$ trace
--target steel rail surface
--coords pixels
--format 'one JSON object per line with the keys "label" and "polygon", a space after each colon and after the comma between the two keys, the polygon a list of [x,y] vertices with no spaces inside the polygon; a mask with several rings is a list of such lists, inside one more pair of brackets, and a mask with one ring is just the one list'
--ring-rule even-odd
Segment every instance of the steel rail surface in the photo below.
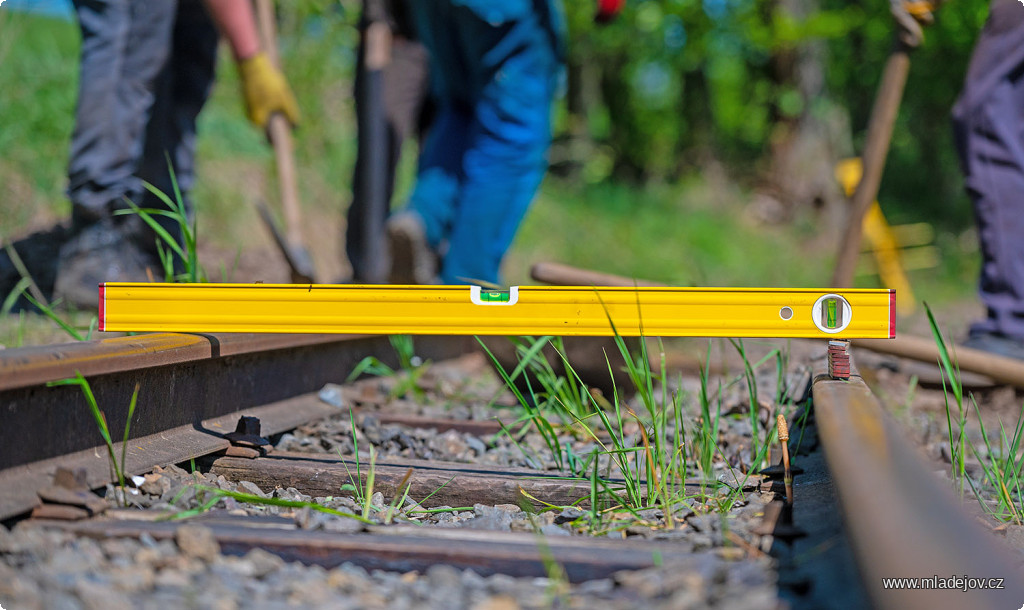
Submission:
{"label": "steel rail surface", "polygon": [[[906,440],[897,432],[864,382],[856,377],[841,382],[823,376],[815,380],[813,387],[814,413],[826,457],[865,586],[875,606],[882,609],[987,608],[1019,608],[1024,601],[1024,588],[1019,562],[961,510],[954,498],[906,445]],[[961,591],[947,589],[885,590],[883,578],[935,578],[963,577],[984,579],[1001,578],[1005,589]]]}
{"label": "steel rail surface", "polygon": [[[35,493],[24,485],[43,485],[57,465],[86,467],[91,472],[105,473],[105,448],[82,392],[74,386],[47,387],[47,382],[73,377],[77,370],[88,379],[114,439],[122,438],[132,392],[139,385],[138,404],[131,425],[129,461],[134,472],[160,464],[180,462],[215,449],[223,440],[220,433],[233,430],[233,416],[271,405],[277,405],[263,417],[282,418],[282,426],[304,423],[290,420],[304,413],[310,417],[324,414],[309,405],[300,408],[289,401],[318,390],[326,383],[344,381],[359,361],[370,354],[396,366],[393,350],[385,336],[319,335],[182,334],[162,333],[61,345],[0,350],[0,479],[0,519],[24,510]],[[476,348],[470,337],[416,337],[416,353],[424,358],[439,359],[453,357]],[[90,476],[89,484],[102,485],[107,481]]]}

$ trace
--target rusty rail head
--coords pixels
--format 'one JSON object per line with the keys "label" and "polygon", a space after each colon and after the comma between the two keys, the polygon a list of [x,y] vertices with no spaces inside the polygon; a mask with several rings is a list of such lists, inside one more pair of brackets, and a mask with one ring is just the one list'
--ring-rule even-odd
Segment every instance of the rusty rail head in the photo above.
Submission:
{"label": "rusty rail head", "polygon": [[322,335],[223,333],[155,333],[143,335],[115,337],[93,341],[0,350],[0,391],[37,386],[74,375],[76,369],[87,377],[138,370],[152,367],[201,361],[213,358],[299,348],[354,340],[354,335]]}
{"label": "rusty rail head", "polygon": [[[131,427],[132,439],[154,435],[182,426],[200,426],[200,422],[320,390],[325,383],[343,381],[362,358],[372,354],[398,366],[386,337],[328,335],[168,334],[164,333],[63,345],[0,350],[0,402],[4,416],[0,432],[0,475],[3,470],[90,449],[102,442],[80,390],[72,387],[46,387],[46,382],[75,376],[76,370],[86,376],[115,438],[121,438],[135,384],[141,387]],[[459,355],[476,348],[471,338],[417,337],[416,352],[425,358],[438,359]]]}
{"label": "rusty rail head", "polygon": [[[949,491],[928,471],[885,417],[877,401],[862,380],[836,381],[823,376],[814,381],[813,394],[816,421],[864,583],[876,607],[897,609],[972,608],[1018,608],[1024,600],[1020,559],[998,544],[993,535],[968,518]],[[955,591],[947,589],[885,590],[883,578],[929,578],[934,577],[1003,578],[1004,590]]]}

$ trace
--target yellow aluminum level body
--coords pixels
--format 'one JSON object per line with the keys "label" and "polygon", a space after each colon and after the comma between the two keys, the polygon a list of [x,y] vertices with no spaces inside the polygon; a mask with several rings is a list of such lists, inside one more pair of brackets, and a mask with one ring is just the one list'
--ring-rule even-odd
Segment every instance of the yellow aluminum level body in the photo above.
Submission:
{"label": "yellow aluminum level body", "polygon": [[458,286],[103,283],[100,287],[100,331],[328,333],[383,334],[607,336],[617,331],[620,335],[726,337],[889,338],[894,336],[895,292],[885,289],[855,289],[836,291],[817,289],[610,287],[513,287],[504,292],[483,291],[478,287]]}

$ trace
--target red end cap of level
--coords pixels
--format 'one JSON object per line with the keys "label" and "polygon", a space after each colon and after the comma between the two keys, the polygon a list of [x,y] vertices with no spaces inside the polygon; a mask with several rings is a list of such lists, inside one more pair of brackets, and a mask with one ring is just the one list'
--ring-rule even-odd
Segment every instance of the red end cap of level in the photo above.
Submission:
{"label": "red end cap of level", "polygon": [[105,285],[101,282],[98,286],[99,305],[98,314],[98,331],[105,331]]}
{"label": "red end cap of level", "polygon": [[890,297],[889,302],[890,309],[889,314],[889,339],[895,338],[896,308],[896,292],[894,289],[890,289],[889,293]]}

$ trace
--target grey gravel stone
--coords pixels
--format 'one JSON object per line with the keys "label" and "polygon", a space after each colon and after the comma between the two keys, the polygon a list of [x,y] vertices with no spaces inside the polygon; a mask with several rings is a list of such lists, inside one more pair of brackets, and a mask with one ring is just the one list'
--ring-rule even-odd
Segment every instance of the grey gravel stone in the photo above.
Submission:
{"label": "grey gravel stone", "polygon": [[319,391],[318,396],[321,401],[332,406],[340,408],[344,406],[342,386],[336,384],[328,383]]}
{"label": "grey gravel stone", "polygon": [[478,456],[487,453],[487,447],[483,441],[476,437],[471,435],[467,435],[464,439],[466,443]]}
{"label": "grey gravel stone", "polygon": [[113,586],[119,590],[128,593],[132,593],[151,589],[155,581],[155,574],[152,568],[144,564],[140,565],[129,565],[121,567],[116,570],[111,571],[110,576]]}
{"label": "grey gravel stone", "polygon": [[220,546],[210,529],[200,525],[188,524],[178,528],[175,537],[178,547],[185,556],[212,561],[220,554]]}
{"label": "grey gravel stone", "polygon": [[257,548],[248,552],[243,558],[252,564],[253,568],[253,575],[258,578],[262,578],[279,569],[286,563],[278,556],[261,549]]}
{"label": "grey gravel stone", "polygon": [[187,587],[190,581],[188,575],[176,570],[170,569],[166,569],[161,571],[156,575],[154,583],[155,587],[161,587],[169,589],[183,589]]}
{"label": "grey gravel stone", "polygon": [[1006,530],[1006,542],[1012,546],[1020,549],[1024,549],[1024,526],[1014,525],[1009,525]]}
{"label": "grey gravel stone", "polygon": [[237,484],[237,491],[258,496],[262,498],[267,498],[268,496],[259,486],[249,481],[242,481]]}
{"label": "grey gravel stone", "polygon": [[564,528],[554,524],[549,524],[541,527],[539,531],[545,536],[557,537],[570,536],[571,534]]}
{"label": "grey gravel stone", "polygon": [[356,533],[364,530],[365,526],[363,523],[353,518],[333,515],[327,515],[328,518],[323,521],[321,528],[327,531],[343,533]]}
{"label": "grey gravel stone", "polygon": [[16,546],[14,541],[14,537],[7,528],[0,524],[0,553],[5,553],[16,552]]}
{"label": "grey gravel stone", "polygon": [[554,517],[554,523],[559,525],[577,520],[585,514],[584,510],[574,507],[566,508],[560,513]]}
{"label": "grey gravel stone", "polygon": [[160,474],[154,473],[144,475],[144,481],[139,487],[140,491],[150,495],[161,497],[171,489],[171,481],[166,477]]}
{"label": "grey gravel stone", "polygon": [[478,504],[474,506],[473,518],[466,521],[463,526],[469,529],[503,531],[509,531],[512,520],[512,515],[507,511],[499,509],[494,507]]}
{"label": "grey gravel stone", "polygon": [[42,595],[42,602],[44,607],[48,610],[82,610],[84,607],[80,601],[71,595],[62,591],[45,590]]}
{"label": "grey gravel stone", "polygon": [[612,591],[616,584],[610,579],[597,579],[595,580],[587,581],[580,584],[577,588],[576,592],[580,594],[606,594]]}
{"label": "grey gravel stone", "polygon": [[85,610],[131,610],[133,606],[129,598],[120,591],[112,590],[107,586],[81,579],[75,586],[75,592]]}
{"label": "grey gravel stone", "polygon": [[196,502],[196,487],[191,484],[184,484],[178,481],[172,481],[169,489],[160,497],[160,501],[178,507],[185,508]]}

